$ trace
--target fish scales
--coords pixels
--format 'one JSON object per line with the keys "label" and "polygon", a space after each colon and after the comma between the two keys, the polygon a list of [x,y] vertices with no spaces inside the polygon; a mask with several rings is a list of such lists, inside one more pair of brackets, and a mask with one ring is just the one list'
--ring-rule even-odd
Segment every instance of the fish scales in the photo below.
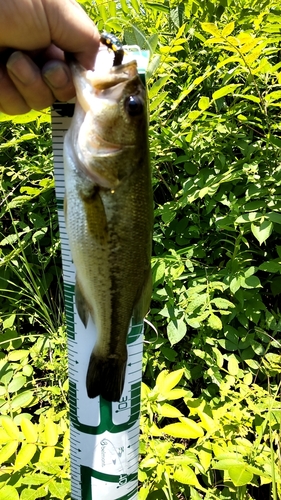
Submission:
{"label": "fish scales", "polygon": [[148,146],[146,93],[133,62],[115,67],[104,75],[86,71],[76,63],[71,64],[77,95],[76,109],[70,128],[66,135],[64,148],[66,197],[65,202],[65,216],[71,251],[76,270],[76,306],[81,319],[86,327],[90,315],[95,323],[97,331],[97,340],[90,358],[86,383],[88,396],[92,398],[100,395],[110,401],[118,401],[122,395],[127,357],[126,340],[131,318],[141,322],[148,309],[151,293],[151,276],[150,267],[152,232],[152,193]]}

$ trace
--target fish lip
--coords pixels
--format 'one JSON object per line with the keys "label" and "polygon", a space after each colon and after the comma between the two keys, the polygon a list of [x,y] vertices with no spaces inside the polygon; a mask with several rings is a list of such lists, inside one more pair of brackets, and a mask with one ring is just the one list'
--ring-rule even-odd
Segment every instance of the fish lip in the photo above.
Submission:
{"label": "fish lip", "polygon": [[115,67],[111,67],[107,73],[96,72],[94,71],[88,70],[85,75],[87,80],[92,87],[94,91],[98,92],[104,90],[109,89],[123,83],[128,82],[138,76],[137,67],[137,62],[134,60]]}
{"label": "fish lip", "polygon": [[122,87],[139,76],[137,70],[137,62],[133,60],[124,64],[115,67],[111,67],[108,72],[98,72],[91,70],[86,70],[79,62],[71,60],[70,66],[76,90],[77,100],[86,114],[93,105],[94,99],[103,95],[105,96],[107,91],[109,90],[115,94],[115,98],[117,97]]}

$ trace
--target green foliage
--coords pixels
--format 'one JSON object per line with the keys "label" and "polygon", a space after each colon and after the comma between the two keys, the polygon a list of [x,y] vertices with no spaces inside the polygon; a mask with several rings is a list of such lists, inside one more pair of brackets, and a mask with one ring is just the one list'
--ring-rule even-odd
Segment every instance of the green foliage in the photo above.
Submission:
{"label": "green foliage", "polygon": [[[278,454],[272,454],[272,443],[280,449],[280,403],[278,399],[280,384],[271,388],[276,392],[272,394],[255,383],[251,374],[239,369],[235,361],[229,359],[227,372],[215,397],[211,398],[202,393],[198,398],[190,397],[190,391],[183,388],[174,388],[184,373],[184,369],[169,373],[165,371],[160,373],[152,390],[144,383],[142,392],[141,445],[140,449],[144,456],[140,464],[139,478],[143,484],[140,493],[140,499],[160,498],[160,491],[164,491],[166,498],[174,499],[179,491],[187,498],[203,498],[237,499],[242,492],[246,493],[246,486],[258,487],[271,483],[274,476],[280,492],[281,474]],[[213,369],[219,369],[217,362],[212,361]],[[219,484],[223,484],[227,487],[220,491]],[[173,423],[166,424],[167,420],[173,419]],[[179,404],[175,401],[184,398]],[[279,355],[279,368],[281,360]]]}
{"label": "green foliage", "polygon": [[67,369],[65,355],[65,325],[61,323],[63,318],[62,303],[61,265],[59,250],[59,238],[54,189],[50,128],[41,124],[49,119],[49,115],[32,112],[16,120],[24,125],[11,125],[2,114],[0,156],[0,185],[2,194],[0,232],[0,286],[1,290],[0,339],[1,344],[0,365],[0,409],[2,417],[0,421],[0,498],[27,500],[42,498],[62,499],[69,498],[69,424],[67,416]]}
{"label": "green foliage", "polygon": [[[144,358],[140,447],[139,500],[185,499],[228,500],[281,499],[280,440],[280,359],[281,220],[280,108],[281,104],[280,43],[280,2],[276,0],[143,1],[139,0],[81,2],[100,29],[116,33],[124,43],[150,49],[151,59],[147,74],[150,105],[150,144],[155,206],[155,218],[152,265],[154,286],[149,321],[157,330],[157,334],[147,325]],[[60,280],[59,241],[50,157],[50,131],[43,122],[47,115],[33,112],[29,116],[13,119],[20,124],[15,128],[2,114],[0,156],[2,200],[0,234],[0,283],[2,302],[0,321],[2,353],[0,359],[1,449],[0,499],[69,498],[68,485],[66,399],[66,368],[63,354],[65,338]],[[44,425],[51,429],[48,435],[42,430]]]}
{"label": "green foliage", "polygon": [[2,469],[1,481],[6,483],[1,490],[0,497],[4,499],[7,494],[10,498],[25,499],[50,498],[65,499],[69,493],[69,426],[66,418],[65,411],[55,414],[54,410],[50,409],[45,414],[41,415],[37,424],[31,423],[31,415],[25,415],[18,419],[13,419],[7,416],[1,418],[0,433],[0,442],[3,446],[0,451],[0,460],[2,464],[10,464]]}

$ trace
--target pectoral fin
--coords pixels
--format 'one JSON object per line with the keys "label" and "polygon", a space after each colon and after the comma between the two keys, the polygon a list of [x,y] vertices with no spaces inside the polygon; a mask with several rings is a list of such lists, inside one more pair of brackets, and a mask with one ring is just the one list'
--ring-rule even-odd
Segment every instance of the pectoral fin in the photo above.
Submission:
{"label": "pectoral fin", "polygon": [[82,293],[77,277],[76,275],[75,295],[75,300],[77,311],[81,320],[86,329],[89,318],[89,309]]}

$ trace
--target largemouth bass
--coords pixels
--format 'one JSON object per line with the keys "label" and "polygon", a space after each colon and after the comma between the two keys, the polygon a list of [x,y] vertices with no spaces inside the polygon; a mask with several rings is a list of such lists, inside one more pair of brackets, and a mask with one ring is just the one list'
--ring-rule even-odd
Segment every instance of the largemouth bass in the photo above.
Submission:
{"label": "largemouth bass", "polygon": [[142,321],[148,309],[151,295],[151,270],[150,265],[153,217],[152,212],[152,193],[148,143],[148,126],[146,92],[138,74],[135,61],[115,66],[103,72],[87,71],[73,60],[70,64],[77,95],[75,110],[71,125],[65,137],[64,148],[65,178],[65,217],[71,252],[76,270],[76,305],[80,318],[86,327],[90,315],[95,323],[97,331],[97,340],[90,357],[86,381],[87,394],[91,399],[99,395],[110,401],[120,400],[124,384],[127,356],[126,340],[131,318],[138,322]]}

